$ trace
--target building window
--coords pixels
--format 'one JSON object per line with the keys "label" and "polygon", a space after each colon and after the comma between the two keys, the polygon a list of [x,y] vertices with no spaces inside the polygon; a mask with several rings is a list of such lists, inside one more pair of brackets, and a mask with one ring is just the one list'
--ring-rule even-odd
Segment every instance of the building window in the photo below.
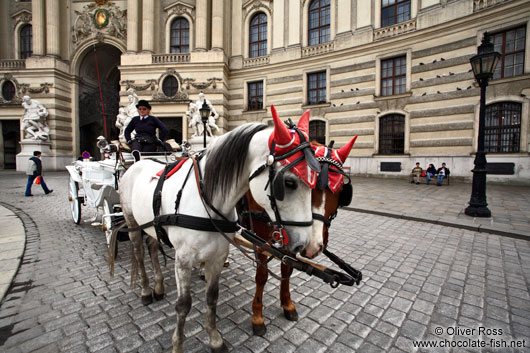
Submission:
{"label": "building window", "polygon": [[314,45],[329,42],[330,40],[330,0],[313,0],[309,7],[309,26],[308,45]]}
{"label": "building window", "polygon": [[162,90],[164,94],[168,97],[172,97],[176,95],[178,91],[178,82],[175,76],[169,75],[164,79],[162,86]]}
{"label": "building window", "polygon": [[526,30],[524,26],[518,28],[502,32],[492,35],[492,39],[495,47],[495,51],[501,53],[501,57],[497,65],[493,78],[496,79],[523,75],[525,50]]}
{"label": "building window", "polygon": [[392,114],[380,118],[379,125],[379,153],[387,155],[396,154],[404,154],[404,136],[405,116],[397,114]]}
{"label": "building window", "polygon": [[174,20],[171,24],[170,41],[170,53],[189,53],[189,22],[185,18],[179,17]]}
{"label": "building window", "polygon": [[406,21],[410,19],[411,7],[411,0],[382,0],[382,11],[381,15],[382,27],[388,26]]}
{"label": "building window", "polygon": [[258,82],[254,82],[248,83],[248,111],[260,110],[264,109],[263,108],[263,80]]}
{"label": "building window", "polygon": [[267,16],[261,12],[255,15],[254,15],[250,23],[250,29],[249,52],[249,57],[256,57],[263,56],[267,54]]}
{"label": "building window", "polygon": [[521,104],[510,102],[501,102],[486,106],[485,131],[485,153],[516,153],[520,151],[521,117]]}
{"label": "building window", "polygon": [[387,96],[405,93],[406,89],[406,56],[402,56],[400,57],[394,58],[381,61],[381,96]]}
{"label": "building window", "polygon": [[308,103],[309,105],[314,104],[321,104],[326,103],[326,71],[320,72],[307,74],[307,83],[308,81],[307,89]]}
{"label": "building window", "polygon": [[30,25],[26,25],[24,26],[23,26],[20,32],[20,58],[23,59],[30,57],[32,54],[32,26]]}
{"label": "building window", "polygon": [[10,101],[14,98],[15,94],[15,86],[12,81],[8,80],[7,80],[3,82],[2,89],[1,88],[2,98],[6,101]]}
{"label": "building window", "polygon": [[323,145],[327,144],[326,143],[326,124],[324,121],[318,120],[314,120],[309,122],[309,140],[311,141],[315,141]]}

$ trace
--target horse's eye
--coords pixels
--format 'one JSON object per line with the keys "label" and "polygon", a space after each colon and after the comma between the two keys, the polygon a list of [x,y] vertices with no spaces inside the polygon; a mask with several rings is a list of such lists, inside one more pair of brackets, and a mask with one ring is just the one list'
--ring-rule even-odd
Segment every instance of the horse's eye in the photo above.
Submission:
{"label": "horse's eye", "polygon": [[291,179],[286,179],[285,182],[285,186],[288,188],[293,190],[297,188],[297,184],[295,180]]}

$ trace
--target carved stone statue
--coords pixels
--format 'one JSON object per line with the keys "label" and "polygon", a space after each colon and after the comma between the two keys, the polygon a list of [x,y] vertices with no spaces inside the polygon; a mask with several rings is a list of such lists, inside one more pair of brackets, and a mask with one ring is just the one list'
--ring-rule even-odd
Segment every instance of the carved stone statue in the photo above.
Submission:
{"label": "carved stone statue", "polygon": [[127,90],[128,94],[128,100],[129,102],[126,109],[126,113],[129,118],[132,118],[139,115],[138,111],[136,107],[137,104],[139,100],[139,98],[132,87]]}
{"label": "carved stone statue", "polygon": [[191,136],[193,137],[197,137],[202,135],[203,131],[203,126],[202,121],[200,117],[200,114],[195,103],[190,103],[189,105],[189,109],[186,113],[186,117],[188,118],[189,122],[189,127],[192,127],[195,133]]}
{"label": "carved stone statue", "polygon": [[[122,144],[126,144],[127,140],[126,142],[124,135],[124,131],[126,127],[129,123],[133,117],[129,117],[125,111],[125,108],[122,106],[120,106],[118,115],[117,116],[116,122],[115,126],[119,128],[120,131],[119,136],[119,140]],[[135,132],[133,131],[132,135],[131,133],[132,138],[134,138]]]}
{"label": "carved stone statue", "polygon": [[[195,102],[196,110],[196,115],[197,115],[196,119],[202,124],[202,120],[201,120],[199,111],[202,107],[205,101],[210,110],[210,115],[207,122],[206,127],[207,133],[211,136],[213,136],[212,129],[213,128],[218,132],[220,131],[219,127],[216,125],[215,120],[218,119],[219,115],[209,100],[205,98],[204,92],[199,92],[199,99]],[[204,133],[201,129],[200,136]]]}
{"label": "carved stone statue", "polygon": [[24,96],[22,105],[25,110],[21,126],[21,134],[25,139],[34,140],[40,140],[45,141],[49,139],[49,127],[47,126],[46,119],[48,112],[46,108],[37,100],[32,100],[28,95]]}

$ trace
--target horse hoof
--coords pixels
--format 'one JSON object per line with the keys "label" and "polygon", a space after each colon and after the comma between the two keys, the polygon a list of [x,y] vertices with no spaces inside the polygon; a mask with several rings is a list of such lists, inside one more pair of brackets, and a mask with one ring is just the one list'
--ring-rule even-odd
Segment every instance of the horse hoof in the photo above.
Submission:
{"label": "horse hoof", "polygon": [[263,336],[266,334],[267,330],[265,324],[261,324],[257,325],[256,324],[252,324],[253,334],[256,336]]}
{"label": "horse hoof", "polygon": [[292,321],[298,321],[298,314],[296,310],[289,311],[284,309],[284,315],[287,320]]}
{"label": "horse hoof", "polygon": [[163,299],[165,295],[164,293],[160,294],[158,294],[154,293],[154,298],[157,302],[158,301]]}
{"label": "horse hoof", "polygon": [[152,303],[153,302],[153,298],[152,295],[147,295],[149,296],[143,296],[141,297],[141,301],[143,305],[148,305]]}
{"label": "horse hoof", "polygon": [[223,342],[222,346],[218,348],[211,348],[211,352],[214,353],[227,353],[229,352],[227,347],[225,343]]}

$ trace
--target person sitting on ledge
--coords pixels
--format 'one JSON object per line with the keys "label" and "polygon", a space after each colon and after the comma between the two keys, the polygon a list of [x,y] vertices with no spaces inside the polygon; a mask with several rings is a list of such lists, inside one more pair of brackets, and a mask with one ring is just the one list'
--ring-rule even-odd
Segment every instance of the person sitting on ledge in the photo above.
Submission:
{"label": "person sitting on ledge", "polygon": [[427,170],[426,171],[427,185],[431,184],[430,183],[430,179],[434,177],[437,173],[437,169],[435,168],[433,164],[429,164],[429,166]]}
{"label": "person sitting on ledge", "polygon": [[442,163],[442,167],[438,168],[437,173],[437,186],[441,186],[444,178],[447,178],[450,174],[450,170],[446,167],[446,163]]}
{"label": "person sitting on ledge", "polygon": [[411,183],[416,183],[418,186],[420,183],[420,176],[423,171],[424,170],[420,167],[420,163],[418,162],[416,162],[416,167],[413,168],[411,174],[413,177],[413,181],[412,179]]}

